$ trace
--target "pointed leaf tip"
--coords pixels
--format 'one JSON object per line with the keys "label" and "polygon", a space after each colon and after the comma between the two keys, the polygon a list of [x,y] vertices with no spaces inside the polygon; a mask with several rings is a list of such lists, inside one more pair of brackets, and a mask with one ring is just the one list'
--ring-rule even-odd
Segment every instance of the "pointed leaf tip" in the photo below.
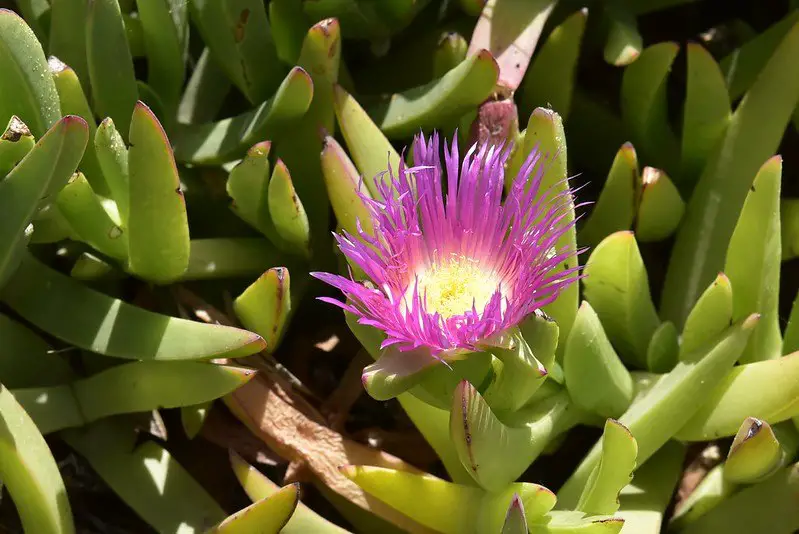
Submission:
{"label": "pointed leaf tip", "polygon": [[766,422],[753,417],[747,417],[742,424],[737,433],[729,450],[724,469],[724,476],[726,480],[739,484],[747,484],[756,482],[771,474],[780,467],[783,459],[783,450],[770,425]]}
{"label": "pointed leaf tip", "polygon": [[508,508],[501,534],[527,534],[528,530],[527,520],[525,516],[525,509],[521,498],[518,493],[514,493]]}

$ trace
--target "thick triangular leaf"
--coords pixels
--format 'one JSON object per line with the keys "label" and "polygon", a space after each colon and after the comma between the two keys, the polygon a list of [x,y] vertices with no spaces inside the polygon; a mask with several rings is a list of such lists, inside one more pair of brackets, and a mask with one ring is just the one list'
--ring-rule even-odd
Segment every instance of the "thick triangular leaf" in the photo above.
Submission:
{"label": "thick triangular leaf", "polygon": [[605,425],[601,448],[601,455],[596,466],[590,476],[577,504],[576,509],[589,515],[607,515],[614,514],[619,508],[619,493],[632,479],[632,474],[636,466],[637,444],[635,439],[627,428],[616,420],[608,419]]}

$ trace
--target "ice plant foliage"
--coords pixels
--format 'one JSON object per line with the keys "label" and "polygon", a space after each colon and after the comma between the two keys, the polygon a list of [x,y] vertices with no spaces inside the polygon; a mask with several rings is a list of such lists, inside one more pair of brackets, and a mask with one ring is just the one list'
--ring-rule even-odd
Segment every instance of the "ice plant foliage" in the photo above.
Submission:
{"label": "ice plant foliage", "polygon": [[359,323],[379,328],[387,336],[381,348],[392,346],[402,352],[426,348],[439,360],[484,348],[490,340],[519,324],[527,315],[556,299],[561,289],[578,279],[577,268],[561,270],[555,268],[574,253],[557,250],[555,244],[572,223],[565,218],[572,205],[572,193],[540,194],[545,159],[537,149],[530,152],[503,201],[504,170],[511,149],[485,145],[471,147],[461,162],[456,141],[444,149],[444,166],[441,162],[439,136],[434,134],[428,139],[417,135],[413,145],[414,167],[405,167],[402,160],[396,174],[390,169],[377,181],[383,200],[366,199],[375,235],[335,235],[341,251],[367,275],[373,284],[327,273],[312,273],[318,278],[344,292],[347,302],[322,298],[358,316]]}

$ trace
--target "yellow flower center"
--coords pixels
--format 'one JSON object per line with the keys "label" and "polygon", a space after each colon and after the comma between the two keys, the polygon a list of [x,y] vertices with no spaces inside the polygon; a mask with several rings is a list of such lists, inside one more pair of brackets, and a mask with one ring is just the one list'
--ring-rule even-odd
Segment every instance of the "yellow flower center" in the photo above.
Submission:
{"label": "yellow flower center", "polygon": [[[430,313],[438,313],[445,318],[463,314],[472,310],[473,304],[478,312],[481,313],[499,286],[499,281],[494,274],[488,272],[473,259],[460,255],[455,255],[450,258],[432,265],[418,274],[419,294],[425,300],[426,310]],[[408,299],[412,299],[414,288],[412,282],[407,295]]]}

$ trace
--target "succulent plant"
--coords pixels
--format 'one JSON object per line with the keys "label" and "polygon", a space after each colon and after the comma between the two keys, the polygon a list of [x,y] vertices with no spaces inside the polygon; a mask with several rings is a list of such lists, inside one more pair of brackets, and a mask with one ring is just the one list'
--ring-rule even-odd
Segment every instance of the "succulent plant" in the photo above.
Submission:
{"label": "succulent plant", "polygon": [[[24,532],[48,534],[79,532],[375,532],[524,534],[791,533],[799,529],[795,497],[799,475],[799,316],[795,264],[799,248],[799,201],[791,177],[799,116],[799,10],[763,6],[735,7],[709,16],[699,1],[621,2],[362,0],[53,0],[19,0],[0,17],[0,224],[0,473]],[[113,508],[110,523],[86,516],[85,479],[133,513],[129,529]]]}

